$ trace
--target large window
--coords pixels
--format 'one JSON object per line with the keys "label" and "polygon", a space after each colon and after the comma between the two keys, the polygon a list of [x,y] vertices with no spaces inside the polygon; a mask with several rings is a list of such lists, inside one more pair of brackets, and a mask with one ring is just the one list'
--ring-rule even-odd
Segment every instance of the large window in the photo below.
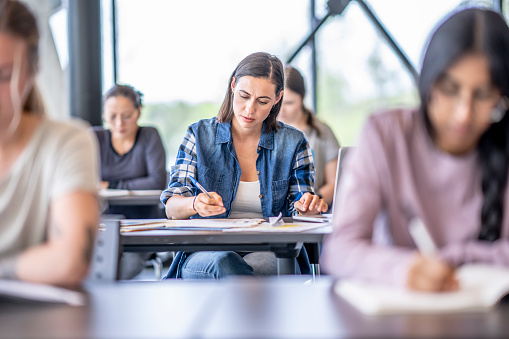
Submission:
{"label": "large window", "polygon": [[[228,79],[237,63],[244,57],[255,51],[264,51],[277,55],[285,62],[310,31],[310,0],[260,0],[256,1],[220,0],[173,1],[163,0],[117,0],[118,82],[132,85],[144,93],[145,104],[141,124],[156,126],[164,139],[169,166],[173,163],[179,145],[188,125],[200,119],[215,116],[225,93]],[[356,1],[352,1],[341,15],[329,17],[316,35],[317,58],[317,116],[329,124],[342,144],[348,146],[354,145],[365,118],[377,110],[398,106],[417,106],[418,98],[414,80],[367,17]],[[472,1],[447,0],[410,1],[406,0],[374,0],[366,2],[388,30],[406,54],[415,68],[419,71],[421,53],[429,33],[440,19],[459,6],[472,5]],[[305,75],[310,92],[310,47],[306,46],[291,63]],[[323,17],[327,10],[327,0],[316,0],[316,17]],[[309,94],[305,101],[310,108],[312,99]],[[488,5],[492,6],[490,1],[482,1]],[[104,69],[110,75],[112,70]]]}

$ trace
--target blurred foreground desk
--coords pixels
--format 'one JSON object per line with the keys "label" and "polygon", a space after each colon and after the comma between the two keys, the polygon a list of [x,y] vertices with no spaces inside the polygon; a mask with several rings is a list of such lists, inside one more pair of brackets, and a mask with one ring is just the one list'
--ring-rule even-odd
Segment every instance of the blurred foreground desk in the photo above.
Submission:
{"label": "blurred foreground desk", "polygon": [[485,313],[364,316],[332,292],[332,280],[325,276],[316,284],[306,284],[302,276],[287,276],[280,278],[255,279],[241,278],[221,281],[191,281],[133,282],[91,285],[87,285],[89,303],[82,307],[41,304],[16,304],[0,300],[0,337],[7,338],[162,338],[340,338],[504,338],[509,332],[509,308],[507,304]]}
{"label": "blurred foreground desk", "polygon": [[278,274],[295,274],[295,259],[298,255],[304,243],[319,244],[328,233],[332,231],[331,225],[302,232],[282,232],[278,233],[250,232],[231,232],[187,230],[156,230],[121,233],[121,241],[124,252],[153,252],[176,251],[270,251],[275,253],[278,261]]}

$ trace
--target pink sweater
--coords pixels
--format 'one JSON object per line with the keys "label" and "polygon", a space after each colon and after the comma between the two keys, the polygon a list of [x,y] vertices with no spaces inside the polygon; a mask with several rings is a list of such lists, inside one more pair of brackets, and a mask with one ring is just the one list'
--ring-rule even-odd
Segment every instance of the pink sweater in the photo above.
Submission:
{"label": "pink sweater", "polygon": [[415,110],[394,110],[373,115],[369,118],[360,138],[358,145],[346,159],[339,189],[339,198],[334,211],[333,233],[325,240],[321,260],[325,271],[336,277],[355,277],[398,285],[405,284],[407,271],[416,248],[407,228],[410,220],[417,216],[424,222],[439,249],[439,256],[454,266],[475,262],[509,266],[509,201],[507,188],[505,194],[505,211],[501,239],[491,243],[477,240],[481,225],[480,214],[483,198],[481,187],[481,170],[477,150],[462,156],[453,156],[438,149],[427,133],[422,115]]}

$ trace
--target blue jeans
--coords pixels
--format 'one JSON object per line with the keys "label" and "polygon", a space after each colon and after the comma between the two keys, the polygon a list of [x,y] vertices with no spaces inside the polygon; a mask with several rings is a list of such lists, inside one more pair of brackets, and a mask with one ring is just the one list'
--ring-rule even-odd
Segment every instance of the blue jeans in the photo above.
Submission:
{"label": "blue jeans", "polygon": [[184,279],[221,279],[233,275],[254,275],[253,268],[245,262],[241,255],[232,251],[204,251],[202,252],[195,252],[189,255],[182,266],[181,277]]}
{"label": "blue jeans", "polygon": [[[275,258],[273,254],[267,255],[270,252],[257,252],[253,253],[243,252],[239,253],[232,251],[205,251],[203,252],[195,252],[189,255],[184,262],[181,269],[181,278],[186,279],[222,279],[230,276],[239,275],[245,275],[249,276],[258,275],[277,274],[277,270],[275,264]],[[301,269],[296,261],[296,273],[300,275]],[[265,270],[263,266],[273,266],[272,269]],[[248,258],[254,254],[261,254],[261,256]]]}

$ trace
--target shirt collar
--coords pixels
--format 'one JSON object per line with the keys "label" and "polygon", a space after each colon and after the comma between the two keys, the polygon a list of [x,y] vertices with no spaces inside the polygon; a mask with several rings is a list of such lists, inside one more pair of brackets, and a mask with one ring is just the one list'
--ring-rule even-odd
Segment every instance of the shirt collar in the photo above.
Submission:
{"label": "shirt collar", "polygon": [[[226,123],[218,123],[216,134],[216,144],[221,143],[226,143],[230,141],[231,137],[231,121]],[[273,150],[274,146],[274,131],[271,131],[265,134],[266,124],[264,121],[262,128],[261,138],[260,139],[259,146],[268,149]]]}

